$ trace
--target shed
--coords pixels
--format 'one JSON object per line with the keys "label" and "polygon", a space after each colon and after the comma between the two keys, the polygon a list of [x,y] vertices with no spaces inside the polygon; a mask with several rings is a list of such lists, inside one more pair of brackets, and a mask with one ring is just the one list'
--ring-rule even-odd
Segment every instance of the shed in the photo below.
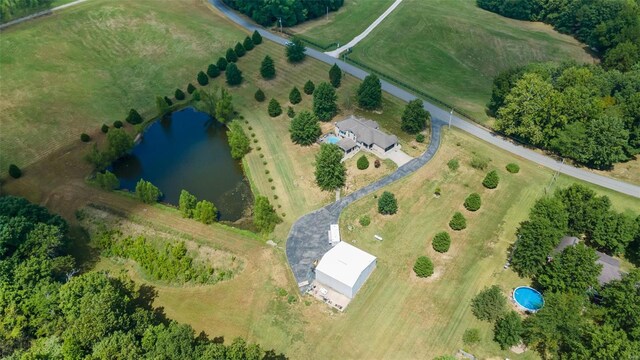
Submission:
{"label": "shed", "polygon": [[316,276],[316,280],[320,283],[352,299],[376,267],[376,257],[345,242],[340,242],[323,256],[315,270]]}
{"label": "shed", "polygon": [[337,224],[331,224],[330,226],[330,230],[328,231],[329,243],[333,244],[337,243],[341,241],[340,236],[339,225]]}

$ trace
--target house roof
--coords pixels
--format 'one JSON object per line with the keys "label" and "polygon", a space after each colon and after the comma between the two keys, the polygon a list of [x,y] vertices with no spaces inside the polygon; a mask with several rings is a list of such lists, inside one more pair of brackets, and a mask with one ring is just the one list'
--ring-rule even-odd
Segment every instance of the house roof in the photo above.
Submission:
{"label": "house roof", "polygon": [[376,257],[347,243],[342,241],[337,244],[324,255],[315,269],[351,287],[353,287],[361,274],[368,266],[376,260]]}
{"label": "house roof", "polygon": [[[621,279],[620,264],[619,260],[601,252],[597,251],[598,259],[596,263],[602,265],[602,270],[598,277],[598,282],[602,285],[611,281]],[[559,245],[555,248],[555,252],[560,253],[567,247],[576,245],[580,241],[577,237],[565,236],[561,240]]]}
{"label": "house roof", "polygon": [[579,241],[578,237],[564,236],[561,240],[559,244],[555,249],[555,252],[559,253],[563,251],[566,247],[572,246],[578,243]]}
{"label": "house roof", "polygon": [[354,116],[350,116],[350,117],[335,124],[337,128],[342,131],[349,131],[355,134],[357,140],[366,144],[375,144],[384,149],[397,143],[397,137],[394,135],[390,135],[380,131],[378,123],[372,120],[360,119]]}
{"label": "house roof", "polygon": [[342,138],[337,142],[337,146],[339,146],[345,152],[350,150],[357,146],[357,144],[352,139],[348,138]]}

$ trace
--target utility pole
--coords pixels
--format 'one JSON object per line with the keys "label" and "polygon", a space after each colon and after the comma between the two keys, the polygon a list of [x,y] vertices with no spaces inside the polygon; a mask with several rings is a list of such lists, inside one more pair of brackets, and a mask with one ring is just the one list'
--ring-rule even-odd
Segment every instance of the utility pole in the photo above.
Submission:
{"label": "utility pole", "polygon": [[329,10],[328,9],[328,5],[326,8],[326,16],[327,22],[329,19],[328,14]]}
{"label": "utility pole", "polygon": [[452,115],[454,110],[453,107],[450,112],[449,120],[448,124],[449,130],[451,127]]}
{"label": "utility pole", "polygon": [[282,22],[281,17],[277,18],[279,19],[280,27],[280,32],[282,33],[283,31],[282,26]]}

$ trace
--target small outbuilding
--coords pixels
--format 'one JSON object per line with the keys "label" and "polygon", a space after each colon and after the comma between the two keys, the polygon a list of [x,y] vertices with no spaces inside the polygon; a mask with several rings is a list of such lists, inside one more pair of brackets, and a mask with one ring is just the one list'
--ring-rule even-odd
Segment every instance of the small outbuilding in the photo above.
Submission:
{"label": "small outbuilding", "polygon": [[376,267],[376,257],[345,242],[340,242],[323,256],[315,270],[316,276],[316,281],[352,299]]}

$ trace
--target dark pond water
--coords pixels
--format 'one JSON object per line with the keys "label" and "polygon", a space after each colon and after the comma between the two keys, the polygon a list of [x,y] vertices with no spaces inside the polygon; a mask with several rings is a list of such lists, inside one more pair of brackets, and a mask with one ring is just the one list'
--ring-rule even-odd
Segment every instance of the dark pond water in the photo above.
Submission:
{"label": "dark pond water", "polygon": [[142,178],[152,183],[160,189],[165,196],[160,201],[178,206],[180,192],[183,188],[196,196],[199,200],[205,199],[213,202],[220,212],[220,221],[235,221],[241,219],[253,200],[249,184],[245,177],[240,163],[231,157],[225,128],[207,114],[190,108],[173,113],[149,126],[141,140],[134,148],[131,154],[115,162],[110,169],[120,180],[122,188],[134,191],[137,182]]}

